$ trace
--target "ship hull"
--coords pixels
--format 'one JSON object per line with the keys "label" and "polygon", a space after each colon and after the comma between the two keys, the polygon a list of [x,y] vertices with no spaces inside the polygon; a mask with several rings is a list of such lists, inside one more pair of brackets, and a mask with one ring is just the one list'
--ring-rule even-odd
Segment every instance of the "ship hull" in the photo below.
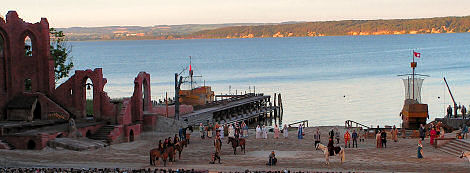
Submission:
{"label": "ship hull", "polygon": [[404,105],[401,113],[402,119],[402,128],[413,130],[419,129],[420,125],[421,124],[426,125],[426,122],[429,116],[428,111],[428,105],[426,104],[409,103],[409,101],[405,101],[405,105]]}

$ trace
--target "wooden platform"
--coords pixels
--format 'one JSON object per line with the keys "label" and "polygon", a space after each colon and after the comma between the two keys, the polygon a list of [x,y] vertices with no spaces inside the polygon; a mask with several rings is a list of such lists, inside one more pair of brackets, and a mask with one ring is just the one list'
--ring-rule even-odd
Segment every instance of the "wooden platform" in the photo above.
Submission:
{"label": "wooden platform", "polygon": [[[206,108],[194,111],[193,113],[187,114],[182,116],[181,119],[190,125],[199,125],[200,123],[207,124],[207,122],[217,122],[222,124],[242,121],[251,119],[263,115],[269,114],[278,107],[276,107],[269,105],[270,95],[254,95],[249,97],[236,98],[232,98],[231,101],[216,105]],[[256,104],[261,105],[254,109],[247,110],[242,108],[247,106],[251,104]],[[213,116],[218,112],[223,112],[225,111],[231,112],[230,114],[222,115],[223,118]],[[246,113],[240,113],[244,111]]]}

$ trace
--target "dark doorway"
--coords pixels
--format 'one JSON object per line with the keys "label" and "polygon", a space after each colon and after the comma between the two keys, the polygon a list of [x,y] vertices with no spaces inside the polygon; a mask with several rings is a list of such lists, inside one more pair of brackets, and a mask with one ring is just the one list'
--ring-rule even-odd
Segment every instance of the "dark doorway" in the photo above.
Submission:
{"label": "dark doorway", "polygon": [[34,141],[33,140],[29,140],[27,144],[27,149],[32,150],[36,149],[36,145]]}
{"label": "dark doorway", "polygon": [[134,140],[134,134],[133,130],[130,130],[129,137],[129,142],[133,142]]}
{"label": "dark doorway", "polygon": [[41,106],[39,102],[39,100],[36,104],[33,114],[33,120],[41,120]]}
{"label": "dark doorway", "polygon": [[91,131],[89,129],[86,133],[86,137],[89,138],[91,137]]}

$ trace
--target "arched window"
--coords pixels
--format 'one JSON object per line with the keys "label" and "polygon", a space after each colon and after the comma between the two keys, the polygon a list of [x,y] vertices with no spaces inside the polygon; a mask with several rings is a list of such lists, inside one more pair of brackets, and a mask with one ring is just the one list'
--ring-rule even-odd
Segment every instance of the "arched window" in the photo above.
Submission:
{"label": "arched window", "polygon": [[32,56],[33,54],[33,47],[31,38],[28,36],[26,36],[24,42],[25,56]]}
{"label": "arched window", "polygon": [[31,91],[32,89],[32,83],[31,79],[25,79],[24,82],[25,91]]}

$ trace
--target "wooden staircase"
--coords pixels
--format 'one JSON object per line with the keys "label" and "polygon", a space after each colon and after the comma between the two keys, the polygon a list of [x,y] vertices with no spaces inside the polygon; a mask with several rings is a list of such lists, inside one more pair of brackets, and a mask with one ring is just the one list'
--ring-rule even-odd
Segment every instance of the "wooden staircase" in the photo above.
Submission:
{"label": "wooden staircase", "polygon": [[456,140],[452,140],[442,146],[438,148],[437,149],[445,153],[455,156],[460,156],[462,151],[470,151],[470,141],[466,140],[458,139],[454,139]]}
{"label": "wooden staircase", "polygon": [[107,142],[109,142],[110,138],[109,140],[108,136],[112,130],[113,131],[115,127],[112,125],[105,125],[98,129],[95,133],[90,136],[90,139],[99,140]]}

